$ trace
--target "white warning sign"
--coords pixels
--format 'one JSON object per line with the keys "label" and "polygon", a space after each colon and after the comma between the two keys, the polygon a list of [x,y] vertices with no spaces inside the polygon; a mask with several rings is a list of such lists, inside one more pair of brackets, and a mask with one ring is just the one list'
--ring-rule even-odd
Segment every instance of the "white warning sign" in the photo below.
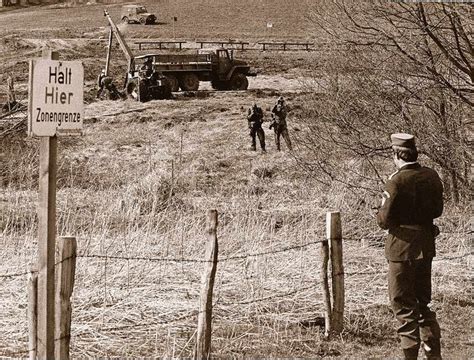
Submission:
{"label": "white warning sign", "polygon": [[28,136],[80,135],[82,131],[84,113],[83,100],[83,93],[84,75],[83,66],[80,61],[71,61],[45,60],[34,60],[30,61],[29,87],[29,109]]}

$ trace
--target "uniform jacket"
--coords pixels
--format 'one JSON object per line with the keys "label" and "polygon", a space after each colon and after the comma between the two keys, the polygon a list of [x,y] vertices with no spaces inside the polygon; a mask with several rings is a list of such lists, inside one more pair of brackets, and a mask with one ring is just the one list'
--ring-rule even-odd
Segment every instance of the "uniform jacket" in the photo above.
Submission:
{"label": "uniform jacket", "polygon": [[261,126],[263,122],[263,112],[261,108],[257,107],[254,112],[253,108],[249,109],[247,118],[249,127],[251,129],[256,129],[261,128]]}
{"label": "uniform jacket", "polygon": [[435,257],[435,229],[437,229],[433,224],[433,219],[439,217],[443,210],[443,187],[437,172],[427,167],[423,167],[416,163],[405,165],[392,175],[386,183],[382,205],[377,215],[377,222],[382,229],[389,229],[385,244],[385,255],[389,261],[404,261],[414,259]]}
{"label": "uniform jacket", "polygon": [[273,106],[272,112],[274,115],[283,120],[285,120],[288,112],[286,106],[282,104],[277,104]]}

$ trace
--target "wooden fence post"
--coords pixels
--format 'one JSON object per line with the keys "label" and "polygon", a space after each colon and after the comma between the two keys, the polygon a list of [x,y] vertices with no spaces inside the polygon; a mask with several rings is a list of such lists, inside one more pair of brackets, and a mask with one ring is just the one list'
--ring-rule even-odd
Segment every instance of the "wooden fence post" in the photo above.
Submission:
{"label": "wooden fence post", "polygon": [[340,213],[338,212],[327,212],[326,225],[327,238],[329,241],[332,275],[332,282],[333,302],[331,331],[335,334],[341,333],[343,329],[344,301],[344,276],[342,242],[342,233]]}
{"label": "wooden fence post", "polygon": [[35,268],[33,267],[28,275],[28,318],[29,340],[29,360],[36,360],[37,350],[37,309],[38,279],[38,275]]}
{"label": "wooden fence post", "polygon": [[331,330],[331,299],[329,290],[328,275],[328,268],[329,254],[328,241],[326,240],[321,242],[321,248],[322,261],[321,268],[321,280],[323,288],[324,301],[325,305],[325,311],[324,315],[325,323],[325,338],[329,337]]}
{"label": "wooden fence post", "polygon": [[67,360],[70,358],[69,353],[72,308],[70,299],[73,291],[75,274],[77,242],[75,237],[61,237],[58,244],[59,248],[58,271],[55,302],[56,319],[55,340],[55,359]]}
{"label": "wooden fence post", "polygon": [[216,210],[209,210],[207,218],[208,228],[207,230],[208,240],[205,259],[207,260],[201,282],[201,293],[198,318],[198,325],[196,342],[195,359],[209,359],[211,351],[212,314],[212,304],[213,290],[217,266],[218,252],[217,230],[218,218]]}

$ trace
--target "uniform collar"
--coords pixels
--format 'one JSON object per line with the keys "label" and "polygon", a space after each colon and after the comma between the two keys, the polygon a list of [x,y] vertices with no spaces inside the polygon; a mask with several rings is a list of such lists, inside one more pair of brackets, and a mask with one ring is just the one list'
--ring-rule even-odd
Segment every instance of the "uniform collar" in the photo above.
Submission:
{"label": "uniform collar", "polygon": [[418,168],[421,166],[418,162],[414,161],[416,162],[409,162],[405,163],[402,167],[399,168],[399,170],[409,169],[413,169]]}

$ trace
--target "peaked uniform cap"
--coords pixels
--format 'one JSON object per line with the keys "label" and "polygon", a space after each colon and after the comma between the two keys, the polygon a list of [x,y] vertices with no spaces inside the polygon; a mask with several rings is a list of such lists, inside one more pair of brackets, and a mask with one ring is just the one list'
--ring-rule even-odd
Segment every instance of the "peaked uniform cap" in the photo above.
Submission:
{"label": "peaked uniform cap", "polygon": [[416,147],[415,142],[415,138],[413,135],[405,133],[396,133],[389,136],[391,137],[392,147],[411,149],[415,149]]}

